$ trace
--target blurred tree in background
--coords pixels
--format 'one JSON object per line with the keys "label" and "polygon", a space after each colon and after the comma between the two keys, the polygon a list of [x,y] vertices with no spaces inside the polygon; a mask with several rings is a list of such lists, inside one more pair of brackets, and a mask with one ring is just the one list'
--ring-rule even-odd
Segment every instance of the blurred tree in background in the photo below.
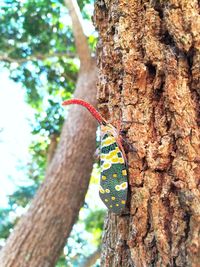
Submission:
{"label": "blurred tree in background", "polygon": [[[7,68],[10,72],[10,78],[16,82],[21,83],[25,91],[26,101],[34,110],[35,116],[35,121],[31,122],[32,126],[32,133],[34,137],[29,149],[31,156],[31,160],[28,166],[24,169],[30,182],[30,186],[20,186],[9,198],[9,206],[0,210],[0,239],[1,241],[6,239],[21,215],[26,209],[42,181],[43,181],[46,169],[53,156],[60,134],[64,119],[63,109],[61,108],[60,104],[64,99],[71,98],[75,87],[80,63],[76,51],[69,13],[63,1],[49,0],[28,0],[24,1],[14,0],[5,0],[1,3],[0,18],[0,52],[1,68]],[[96,249],[99,247],[104,213],[101,209],[94,210],[90,206],[86,199],[85,205],[87,212],[82,212],[82,217],[76,224],[57,266],[80,266],[80,263],[85,261],[91,250],[91,245]],[[88,43],[91,50],[94,53],[96,42],[96,34],[92,31],[90,19],[91,15],[91,8],[94,1],[86,0],[82,0],[78,2],[85,24],[89,30],[87,34]],[[86,235],[86,231],[92,235],[93,243],[88,245],[83,236]]]}

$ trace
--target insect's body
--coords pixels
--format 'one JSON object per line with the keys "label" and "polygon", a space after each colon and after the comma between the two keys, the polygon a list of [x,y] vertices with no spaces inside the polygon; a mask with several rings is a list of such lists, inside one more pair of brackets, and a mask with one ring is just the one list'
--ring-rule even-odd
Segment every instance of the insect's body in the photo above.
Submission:
{"label": "insect's body", "polygon": [[101,173],[100,186],[99,193],[101,198],[104,203],[108,208],[110,210],[115,213],[120,213],[125,207],[127,196],[128,185],[127,180],[127,173],[124,156],[116,140],[115,136],[115,128],[108,124],[108,126],[101,125],[102,132],[101,143],[100,163]]}
{"label": "insect's body", "polygon": [[88,103],[82,100],[78,99],[72,99],[64,102],[63,105],[76,104],[82,105],[88,109],[92,115],[96,118],[100,125],[101,131],[101,136],[100,165],[101,171],[100,186],[99,193],[102,200],[109,210],[119,215],[125,207],[126,201],[127,200],[128,184],[127,179],[128,181],[126,162],[125,153],[123,149],[119,135],[116,129],[104,119],[96,109]]}

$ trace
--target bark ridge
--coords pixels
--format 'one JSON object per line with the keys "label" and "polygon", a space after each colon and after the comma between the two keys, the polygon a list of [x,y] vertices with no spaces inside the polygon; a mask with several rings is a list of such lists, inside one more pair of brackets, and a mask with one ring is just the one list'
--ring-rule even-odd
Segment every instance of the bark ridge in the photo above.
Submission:
{"label": "bark ridge", "polygon": [[200,168],[200,131],[199,127],[200,73],[199,67],[200,59],[200,9],[198,1],[179,0],[159,1],[116,0],[106,1],[96,1],[94,20],[100,36],[98,47],[98,65],[100,69],[98,88],[99,107],[104,115],[115,125],[118,120],[122,120],[122,129],[126,134],[127,141],[136,148],[137,153],[132,153],[127,146],[129,169],[129,181],[131,193],[129,207],[129,212],[120,217],[109,214],[105,224],[105,231],[103,241],[102,266],[137,266],[200,266],[200,188],[199,184]]}

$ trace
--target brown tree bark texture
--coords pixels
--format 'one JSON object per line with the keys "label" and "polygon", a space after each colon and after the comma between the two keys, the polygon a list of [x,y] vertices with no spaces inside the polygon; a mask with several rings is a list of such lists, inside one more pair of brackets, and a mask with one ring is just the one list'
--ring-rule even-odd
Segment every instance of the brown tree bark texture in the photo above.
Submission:
{"label": "brown tree bark texture", "polygon": [[[47,171],[45,181],[37,193],[27,213],[19,222],[9,237],[5,247],[2,250],[0,256],[0,267],[54,267],[73,225],[77,218],[80,209],[83,204],[85,194],[87,190],[93,163],[92,159],[95,149],[96,122],[88,112],[77,106],[73,106],[69,111],[68,118],[63,127],[59,145]],[[95,63],[88,62],[92,71],[88,71],[80,70],[75,97],[84,99],[96,105],[96,91],[94,86],[96,79],[96,72]]]}
{"label": "brown tree bark texture", "polygon": [[58,134],[52,134],[50,137],[50,141],[47,153],[47,166],[48,166],[53,158],[55,152],[57,147],[58,142],[58,138],[59,138]]}
{"label": "brown tree bark texture", "polygon": [[129,143],[136,148],[137,152],[131,152],[131,148],[125,145],[129,167],[130,200],[128,204],[128,210],[122,217],[109,214],[106,220],[103,241],[101,266],[116,267],[137,266],[200,266],[200,149],[199,109],[200,89],[200,1],[174,0],[165,1],[111,0],[96,0],[94,20],[99,32],[98,55],[98,63],[100,70],[98,89],[99,108],[115,126],[118,119],[122,121],[122,130],[126,132],[126,138]]}

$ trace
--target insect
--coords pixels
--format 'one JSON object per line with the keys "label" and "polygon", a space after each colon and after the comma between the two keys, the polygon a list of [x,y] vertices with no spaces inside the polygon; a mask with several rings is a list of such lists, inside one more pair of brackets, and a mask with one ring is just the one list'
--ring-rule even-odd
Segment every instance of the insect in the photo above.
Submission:
{"label": "insect", "polygon": [[100,174],[101,172],[100,180],[99,193],[100,197],[109,210],[117,214],[121,213],[125,207],[127,198],[128,186],[128,178],[125,153],[123,148],[119,134],[116,128],[109,124],[93,106],[83,100],[79,99],[71,99],[63,102],[63,105],[77,104],[83,106],[89,110],[89,111],[100,124],[101,136],[100,161]]}

